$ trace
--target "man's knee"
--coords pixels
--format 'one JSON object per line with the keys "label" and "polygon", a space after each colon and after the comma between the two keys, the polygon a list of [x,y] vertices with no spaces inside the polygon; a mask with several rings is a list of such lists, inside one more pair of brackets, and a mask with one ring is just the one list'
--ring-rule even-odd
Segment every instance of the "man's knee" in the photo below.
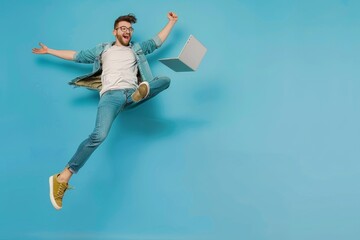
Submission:
{"label": "man's knee", "polygon": [[166,89],[170,86],[171,80],[170,78],[165,76],[160,76],[162,77],[157,77],[157,81],[161,81],[161,85],[162,85],[164,89]]}
{"label": "man's knee", "polygon": [[92,145],[99,145],[106,139],[107,135],[107,133],[99,133],[95,132],[90,135],[90,139],[92,143]]}

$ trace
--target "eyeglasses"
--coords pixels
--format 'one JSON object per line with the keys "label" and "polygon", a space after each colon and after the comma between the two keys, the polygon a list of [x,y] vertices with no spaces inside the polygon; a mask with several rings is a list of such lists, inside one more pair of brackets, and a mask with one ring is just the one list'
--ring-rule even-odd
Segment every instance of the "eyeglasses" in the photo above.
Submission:
{"label": "eyeglasses", "polygon": [[116,30],[120,29],[123,33],[124,32],[129,31],[131,34],[134,30],[132,27],[128,28],[125,26],[121,26],[115,29]]}

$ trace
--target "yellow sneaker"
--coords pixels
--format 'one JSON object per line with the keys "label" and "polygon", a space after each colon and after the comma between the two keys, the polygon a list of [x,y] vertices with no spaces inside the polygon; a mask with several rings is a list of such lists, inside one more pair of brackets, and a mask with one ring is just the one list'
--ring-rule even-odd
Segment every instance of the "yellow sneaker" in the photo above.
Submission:
{"label": "yellow sneaker", "polygon": [[138,102],[146,98],[148,95],[150,91],[150,87],[148,83],[148,82],[145,81],[141,83],[140,84],[136,90],[132,95],[132,99],[134,102]]}
{"label": "yellow sneaker", "polygon": [[62,201],[64,194],[66,190],[72,188],[67,184],[69,183],[61,183],[57,181],[57,176],[60,174],[55,174],[49,178],[50,194],[50,198],[51,202],[55,209],[60,210],[62,207]]}

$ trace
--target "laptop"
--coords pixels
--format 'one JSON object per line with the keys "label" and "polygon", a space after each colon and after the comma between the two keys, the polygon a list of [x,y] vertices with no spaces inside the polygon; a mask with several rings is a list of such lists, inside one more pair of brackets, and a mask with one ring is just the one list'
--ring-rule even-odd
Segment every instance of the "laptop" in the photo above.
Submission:
{"label": "laptop", "polygon": [[198,40],[192,35],[190,35],[178,57],[176,58],[171,58],[159,59],[160,63],[161,62],[176,72],[183,72],[196,71],[199,66],[204,56],[207,51],[206,47]]}

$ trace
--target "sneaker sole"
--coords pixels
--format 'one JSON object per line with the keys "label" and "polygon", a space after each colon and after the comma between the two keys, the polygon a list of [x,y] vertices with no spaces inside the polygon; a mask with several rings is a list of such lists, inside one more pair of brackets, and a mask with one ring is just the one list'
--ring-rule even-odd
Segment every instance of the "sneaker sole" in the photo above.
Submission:
{"label": "sneaker sole", "polygon": [[143,83],[147,85],[148,90],[147,93],[143,98],[143,99],[147,98],[150,92],[150,87],[148,82],[144,81]]}
{"label": "sneaker sole", "polygon": [[148,97],[148,96],[150,92],[150,87],[148,83],[148,82],[145,81],[140,84],[144,84],[146,85],[148,89],[147,94],[143,97],[141,97],[141,94],[139,92],[132,96],[132,100],[137,103],[138,102],[142,101],[143,100]]}
{"label": "sneaker sole", "polygon": [[50,199],[53,206],[56,210],[59,210],[63,207],[58,206],[53,195],[53,177],[52,175],[49,179],[50,195]]}

